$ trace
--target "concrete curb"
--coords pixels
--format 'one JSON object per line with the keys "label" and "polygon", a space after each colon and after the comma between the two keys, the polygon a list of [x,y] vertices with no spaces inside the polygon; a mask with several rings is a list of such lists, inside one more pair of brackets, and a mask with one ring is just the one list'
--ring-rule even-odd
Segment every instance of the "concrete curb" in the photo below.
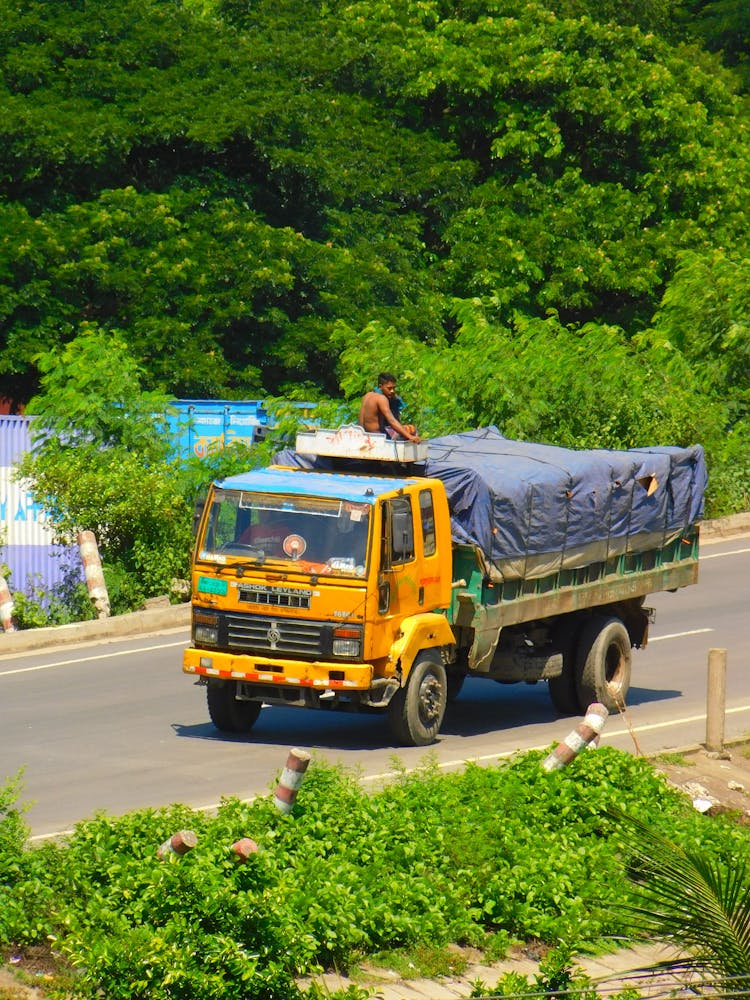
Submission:
{"label": "concrete curb", "polygon": [[[0,654],[11,654],[88,641],[136,636],[190,626],[190,603],[148,609],[114,617],[48,628],[34,629],[8,633],[0,632]],[[744,534],[750,534],[750,512],[746,512],[701,523],[701,540],[709,542]]]}
{"label": "concrete curb", "polygon": [[706,521],[701,524],[701,541],[713,541],[744,534],[750,534],[750,512],[745,512],[715,519],[710,521]]}
{"label": "concrete curb", "polygon": [[0,634],[0,654],[27,652],[62,645],[151,634],[182,627],[188,628],[190,623],[191,605],[186,603],[147,609],[113,617],[53,627],[26,630]]}

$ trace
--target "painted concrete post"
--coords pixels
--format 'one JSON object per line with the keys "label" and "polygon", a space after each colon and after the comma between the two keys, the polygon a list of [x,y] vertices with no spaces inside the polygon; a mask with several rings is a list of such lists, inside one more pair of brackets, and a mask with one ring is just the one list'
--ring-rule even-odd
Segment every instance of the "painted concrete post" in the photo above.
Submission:
{"label": "painted concrete post", "polygon": [[157,859],[162,860],[169,859],[173,860],[184,855],[196,846],[198,837],[192,830],[182,830],[175,833],[157,848]]}
{"label": "painted concrete post", "polygon": [[562,769],[568,764],[585,748],[599,738],[609,713],[606,707],[599,703],[593,703],[588,708],[583,721],[545,759],[542,766],[548,772]]}
{"label": "painted concrete post", "polygon": [[290,751],[278,785],[274,794],[274,803],[279,810],[284,813],[290,813],[294,804],[295,800],[311,758],[311,754],[296,748]]}
{"label": "painted concrete post", "polygon": [[11,632],[16,631],[16,627],[13,617],[14,603],[7,582],[4,577],[0,573],[0,623],[5,632]]}
{"label": "painted concrete post", "polygon": [[86,530],[78,533],[77,538],[85,575],[89,596],[97,611],[100,619],[109,617],[110,611],[110,604],[101,564],[96,538],[92,531]]}
{"label": "painted concrete post", "polygon": [[249,838],[242,838],[233,844],[230,849],[234,856],[235,860],[239,863],[244,864],[253,854],[257,853],[259,849],[257,843],[253,840]]}

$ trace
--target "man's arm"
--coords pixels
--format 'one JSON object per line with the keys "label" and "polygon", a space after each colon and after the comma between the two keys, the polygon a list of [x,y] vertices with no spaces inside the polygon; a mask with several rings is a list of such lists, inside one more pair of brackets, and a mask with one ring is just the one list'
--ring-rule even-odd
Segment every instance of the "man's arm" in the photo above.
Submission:
{"label": "man's arm", "polygon": [[419,444],[421,440],[418,436],[410,433],[393,415],[388,401],[386,397],[381,395],[377,397],[376,404],[384,419],[402,438]]}

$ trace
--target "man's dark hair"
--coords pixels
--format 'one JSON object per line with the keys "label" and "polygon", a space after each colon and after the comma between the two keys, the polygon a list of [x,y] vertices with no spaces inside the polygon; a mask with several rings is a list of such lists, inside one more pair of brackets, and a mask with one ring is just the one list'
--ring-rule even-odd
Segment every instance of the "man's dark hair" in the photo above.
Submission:
{"label": "man's dark hair", "polygon": [[394,375],[385,372],[381,372],[378,376],[378,385],[380,386],[389,383],[395,384],[397,380]]}

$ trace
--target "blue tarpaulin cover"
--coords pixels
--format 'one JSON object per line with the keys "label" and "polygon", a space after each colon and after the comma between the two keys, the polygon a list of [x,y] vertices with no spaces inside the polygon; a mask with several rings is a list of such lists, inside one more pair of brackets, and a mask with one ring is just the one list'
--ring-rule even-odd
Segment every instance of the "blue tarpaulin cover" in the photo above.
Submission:
{"label": "blue tarpaulin cover", "polygon": [[[429,456],[420,473],[442,481],[447,492],[454,542],[473,545],[488,577],[499,580],[539,578],[562,569],[575,568],[631,552],[641,552],[672,542],[702,518],[707,475],[703,450],[698,444],[687,448],[658,447],[627,450],[574,450],[505,438],[494,426],[429,440]],[[307,467],[330,464],[318,459],[286,451],[275,459],[281,464]]]}
{"label": "blue tarpaulin cover", "polygon": [[703,500],[707,477],[703,450],[698,444],[688,448],[658,447],[628,450],[575,450],[507,439],[494,426],[430,440],[425,475],[443,480],[448,495],[454,540],[476,545],[490,574],[504,579],[538,577],[562,568],[572,568],[627,552],[640,552],[671,542],[703,517]]}

